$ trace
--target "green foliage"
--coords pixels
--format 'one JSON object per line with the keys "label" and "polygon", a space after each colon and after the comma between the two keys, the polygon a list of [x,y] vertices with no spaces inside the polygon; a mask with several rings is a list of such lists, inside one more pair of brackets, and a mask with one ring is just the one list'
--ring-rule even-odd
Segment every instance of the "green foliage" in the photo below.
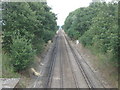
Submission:
{"label": "green foliage", "polygon": [[[33,59],[34,54],[33,53],[39,54],[40,53],[44,50],[44,45],[46,42],[54,37],[54,33],[57,28],[56,19],[57,19],[55,14],[50,11],[51,9],[46,3],[36,2],[3,2],[2,5],[3,13],[2,13],[4,25],[2,26],[3,32],[3,40],[2,47],[4,51],[11,55],[12,61],[12,63],[16,71],[19,71],[24,69],[28,67],[30,63]],[[19,33],[19,37],[18,35],[17,33]],[[35,50],[36,52],[33,51]]]}
{"label": "green foliage", "polygon": [[53,40],[52,39],[54,35],[56,33],[48,30],[45,30],[43,38],[47,44],[48,39],[49,40]]}
{"label": "green foliage", "polygon": [[15,71],[20,71],[25,69],[30,65],[34,58],[35,52],[32,48],[32,46],[29,40],[28,40],[24,37],[22,37],[18,34],[17,36],[13,36],[12,38],[13,42],[11,48],[11,60],[12,58],[11,62],[13,66]]}
{"label": "green foliage", "polygon": [[[118,41],[117,42],[118,38],[118,34],[117,36],[118,32],[117,19],[117,5],[115,4],[104,4],[104,7],[103,5],[101,9],[103,10],[99,11],[99,12],[97,16],[93,18],[91,27],[90,27],[88,31],[85,32],[89,34],[92,32],[91,36],[89,35],[90,36],[85,35],[86,36],[88,37],[86,38],[92,38],[92,40],[90,41],[95,48],[99,48],[97,49],[101,52],[107,53],[105,52],[109,51],[114,53],[117,52],[115,49],[116,48],[118,44],[117,45]],[[84,37],[84,34],[83,36]]]}
{"label": "green foliage", "polygon": [[108,54],[112,56],[111,59],[113,62],[117,62],[118,52],[119,43],[118,38],[119,40],[118,33],[118,4],[113,2],[109,3],[101,2],[103,3],[99,2],[101,3],[91,3],[90,6],[84,8],[80,8],[74,11],[69,14],[65,21],[64,28],[65,30],[71,38],[75,38],[73,37],[77,35],[76,33],[74,36],[74,34],[77,30],[80,34],[79,35],[79,39],[81,43],[85,46],[91,46],[99,52],[97,53],[102,53],[107,55]]}
{"label": "green foliage", "polygon": [[35,49],[36,51],[36,53],[37,55],[41,53],[44,49],[44,43],[45,41],[41,38],[34,38],[34,41],[32,41],[34,51]]}
{"label": "green foliage", "polygon": [[87,46],[92,45],[92,33],[88,30],[89,31],[85,32],[83,36],[79,38],[79,39],[84,46]]}
{"label": "green foliage", "polygon": [[74,39],[75,40],[79,38],[80,34],[78,31],[71,30],[67,30],[69,31],[67,32],[70,38]]}
{"label": "green foliage", "polygon": [[1,62],[2,66],[2,69],[1,67],[2,71],[2,77],[0,77],[1,78],[16,78],[20,77],[19,74],[14,72],[14,69],[12,63],[11,65],[11,60],[9,55],[6,53],[2,52],[2,64]]}
{"label": "green foliage", "polygon": [[83,8],[79,8],[69,14],[65,21],[65,23],[64,27],[65,31],[69,30],[70,29],[76,31],[78,31],[80,34],[81,37],[84,33],[84,32],[88,30],[92,23],[92,19],[96,16],[99,11],[99,10],[101,3],[92,3],[89,7]]}
{"label": "green foliage", "polygon": [[33,38],[33,33],[32,33],[35,28],[36,27],[33,27],[36,21],[34,20],[36,20],[35,13],[30,9],[29,4],[24,2],[24,3],[17,2],[11,3],[13,2],[9,2],[7,3],[3,3],[3,10],[4,8],[3,13],[3,18],[5,25],[4,24],[2,29],[4,33],[3,44],[3,48],[8,52],[10,52],[10,47],[12,43],[12,39],[11,38],[13,34],[16,30],[20,30],[19,31],[21,35],[22,36],[26,36],[26,38],[31,39]]}
{"label": "green foliage", "polygon": [[55,30],[57,30],[56,17],[54,13],[50,12],[51,8],[49,7],[45,4],[39,2],[35,2],[33,3],[29,2],[29,4],[31,8],[35,13],[36,11],[36,17],[38,22],[37,25],[36,23],[37,27],[34,31],[34,37],[32,41],[33,45],[33,46],[36,50],[38,55],[41,51],[42,53],[42,51],[44,47],[43,44],[44,46],[44,42],[46,42],[51,39],[53,38]]}

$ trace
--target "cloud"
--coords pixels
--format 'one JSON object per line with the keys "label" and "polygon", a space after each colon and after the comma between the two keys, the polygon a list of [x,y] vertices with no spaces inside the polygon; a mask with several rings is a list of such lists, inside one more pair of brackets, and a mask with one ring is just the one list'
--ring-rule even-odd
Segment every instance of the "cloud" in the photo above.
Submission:
{"label": "cloud", "polygon": [[58,14],[57,17],[58,17],[57,24],[61,26],[62,25],[64,24],[65,19],[68,15],[68,14],[76,9],[81,7],[85,7],[89,5],[90,2],[92,2],[92,0],[47,0],[48,5],[51,7],[52,7],[52,11],[57,14]]}

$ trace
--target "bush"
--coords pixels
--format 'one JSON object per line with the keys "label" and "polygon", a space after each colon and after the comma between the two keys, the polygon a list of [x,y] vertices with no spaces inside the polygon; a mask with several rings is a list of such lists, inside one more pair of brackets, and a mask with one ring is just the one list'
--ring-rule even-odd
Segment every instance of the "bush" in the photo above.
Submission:
{"label": "bush", "polygon": [[11,60],[9,55],[3,51],[2,54],[2,69],[1,67],[2,71],[2,78],[19,78],[20,77],[19,74],[14,72],[13,65],[11,65]]}
{"label": "bush", "polygon": [[72,30],[68,30],[67,32],[70,38],[75,39],[73,40],[77,40],[80,36],[80,33],[78,31]]}
{"label": "bush", "polygon": [[52,39],[54,36],[55,32],[47,30],[45,30],[44,33],[43,39],[47,44],[47,41]]}
{"label": "bush", "polygon": [[[65,23],[64,28],[66,32],[68,32],[69,37],[74,39],[79,38],[80,41],[84,46],[91,47],[91,46],[99,52],[97,53],[102,53],[107,55],[107,53],[111,53],[114,55],[110,55],[114,58],[118,56],[118,50],[119,44],[118,46],[119,41],[118,30],[118,4],[115,2],[105,3],[107,2],[101,2],[97,3],[97,2],[95,3],[91,3],[88,7],[82,8],[77,9],[69,14],[65,21]],[[75,32],[78,31],[78,33]],[[113,60],[116,62],[114,59]]]}
{"label": "bush", "polygon": [[[6,2],[2,3],[2,13],[3,17],[2,19],[4,23],[3,27],[2,25],[3,32],[4,38],[3,36],[3,41],[2,46],[5,52],[10,53],[11,49],[10,47],[12,44],[12,40],[11,38],[13,34],[16,30],[19,30],[21,36],[25,36],[27,39],[32,40],[32,44],[35,49],[38,47],[41,53],[43,42],[47,42],[49,40],[53,37],[55,33],[54,33],[57,28],[56,29],[57,25],[56,20],[57,19],[55,14],[50,11],[51,9],[46,3],[36,2],[7,2],[9,3]],[[40,43],[40,47],[39,45]],[[35,41],[36,40],[38,41]]]}
{"label": "bush", "polygon": [[[2,4],[2,14],[3,18],[2,19],[4,24],[2,24],[3,34],[4,37],[1,39],[3,39],[2,48],[4,52],[11,56],[11,60],[10,62],[12,65],[15,71],[20,71],[27,68],[33,60],[33,59],[35,52],[38,54],[42,52],[44,48],[44,44],[54,36],[57,25],[56,20],[57,19],[55,14],[51,12],[51,8],[46,4],[48,3],[34,2],[5,2],[3,3]],[[16,31],[19,31],[19,35],[17,37]]]}
{"label": "bush", "polygon": [[11,46],[11,64],[12,64],[15,71],[20,71],[26,69],[30,64],[34,58],[34,54],[35,52],[32,48],[32,44],[31,46],[29,39],[28,41],[25,37],[21,37],[20,35],[16,35],[18,36],[12,38],[13,42],[13,44]]}
{"label": "bush", "polygon": [[39,55],[44,49],[44,45],[45,43],[43,39],[41,38],[34,38],[33,40],[35,41],[32,41],[33,45],[33,49],[36,50],[36,54]]}
{"label": "bush", "polygon": [[87,46],[92,45],[92,34],[93,33],[89,32],[89,29],[88,31],[83,34],[85,35],[82,35],[79,39],[84,46]]}

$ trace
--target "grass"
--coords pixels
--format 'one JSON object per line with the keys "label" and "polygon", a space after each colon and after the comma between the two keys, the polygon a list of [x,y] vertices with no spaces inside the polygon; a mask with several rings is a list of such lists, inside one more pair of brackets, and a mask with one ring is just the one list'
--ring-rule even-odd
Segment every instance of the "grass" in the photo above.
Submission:
{"label": "grass", "polygon": [[2,78],[17,78],[21,76],[17,73],[15,72],[14,71],[12,65],[10,63],[10,57],[6,54],[2,54]]}
{"label": "grass", "polygon": [[108,78],[109,82],[110,82],[114,85],[117,86],[118,82],[117,83],[118,77],[118,63],[116,62],[117,60],[117,58],[113,57],[113,54],[111,53],[107,53],[105,54],[101,52],[97,51],[98,50],[93,47],[92,46],[86,47],[87,48],[91,51],[93,55],[97,56],[97,60],[98,64],[97,66],[101,71],[102,72],[106,75],[104,76],[109,76],[105,78]]}
{"label": "grass", "polygon": [[100,60],[102,64],[103,64],[109,65],[110,64],[115,67],[118,67],[117,57],[115,57],[114,58],[113,53],[105,53],[99,52],[96,48],[92,46],[88,46],[87,48],[91,51],[93,55],[97,56]]}

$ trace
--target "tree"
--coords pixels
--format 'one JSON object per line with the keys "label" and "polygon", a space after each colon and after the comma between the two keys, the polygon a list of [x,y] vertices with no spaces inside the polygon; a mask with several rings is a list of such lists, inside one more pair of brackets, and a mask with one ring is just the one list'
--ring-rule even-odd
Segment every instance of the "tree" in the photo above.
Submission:
{"label": "tree", "polygon": [[51,9],[46,3],[30,2],[4,2],[3,5],[2,10],[3,8],[3,20],[5,24],[4,26],[3,24],[3,36],[4,34],[3,41],[3,50],[5,51],[11,56],[12,60],[12,64],[14,67],[16,71],[22,70],[28,67],[30,63],[33,59],[34,54],[32,52],[36,51],[36,55],[40,53],[41,53],[44,48],[44,44],[49,40],[53,38],[57,26],[56,23],[56,18],[55,14],[50,11]]}
{"label": "tree", "polygon": [[[99,52],[99,53],[108,54],[110,53],[112,58],[115,58],[110,60],[117,61],[117,59],[115,59],[118,55],[118,49],[119,45],[118,38],[119,40],[118,33],[118,4],[114,2],[107,3],[105,2],[93,2],[95,3],[91,3],[88,7],[83,8],[79,8],[69,14],[65,21],[64,28],[65,30],[72,39],[73,37],[77,35],[81,43],[85,46],[91,46]],[[79,32],[79,36],[77,33],[74,32],[78,31]]]}

